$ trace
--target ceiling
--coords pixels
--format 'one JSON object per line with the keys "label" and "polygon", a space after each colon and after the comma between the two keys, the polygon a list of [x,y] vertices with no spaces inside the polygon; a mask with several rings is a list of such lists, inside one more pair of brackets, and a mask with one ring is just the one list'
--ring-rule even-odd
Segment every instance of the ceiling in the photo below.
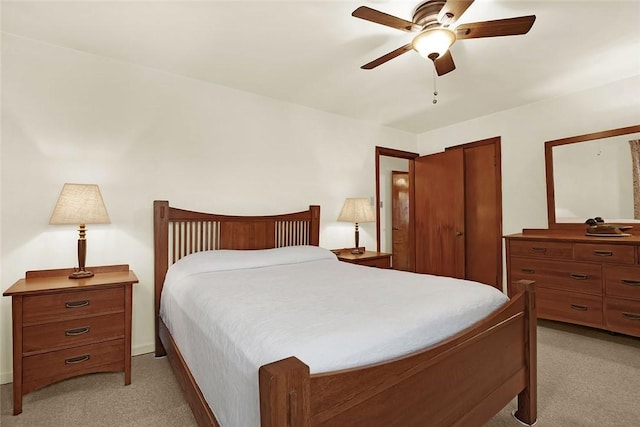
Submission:
{"label": "ceiling", "polygon": [[[414,35],[352,17],[350,13],[361,4],[410,21],[418,1],[377,0],[361,1],[265,1],[121,1],[3,1],[1,15],[3,32],[162,70],[333,113],[364,120],[414,133],[419,133],[537,101],[599,86],[640,74],[640,1],[475,0],[457,24],[534,14],[538,17],[530,32],[520,36],[460,40],[450,48],[458,69],[435,79],[432,62],[411,51],[372,70],[361,70],[360,66],[407,43]],[[434,83],[438,92],[438,104],[432,104]]]}

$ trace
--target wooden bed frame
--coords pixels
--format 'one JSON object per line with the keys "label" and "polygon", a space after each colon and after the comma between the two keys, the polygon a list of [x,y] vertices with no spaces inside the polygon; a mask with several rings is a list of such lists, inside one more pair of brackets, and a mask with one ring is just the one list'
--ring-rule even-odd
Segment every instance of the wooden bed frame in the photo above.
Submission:
{"label": "wooden bed frame", "polygon": [[[481,426],[506,406],[514,397],[518,396],[518,408],[514,416],[523,423],[533,425],[537,418],[536,345],[536,320],[533,282],[523,281],[520,285],[526,290],[514,296],[509,303],[482,321],[434,347],[384,363],[346,370],[310,375],[309,367],[294,356],[262,366],[259,371],[261,427],[363,426]],[[260,249],[303,244],[318,245],[320,206],[312,206],[306,211],[284,215],[243,217],[201,213],[170,207],[168,201],[154,201],[156,357],[167,355],[199,426],[215,426],[219,425],[167,328],[159,317],[160,297],[168,265],[189,254],[204,250],[227,249]]]}

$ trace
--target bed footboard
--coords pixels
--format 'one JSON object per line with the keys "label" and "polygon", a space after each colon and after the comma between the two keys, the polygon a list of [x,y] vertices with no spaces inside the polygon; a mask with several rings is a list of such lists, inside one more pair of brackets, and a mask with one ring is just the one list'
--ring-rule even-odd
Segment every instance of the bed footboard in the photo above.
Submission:
{"label": "bed footboard", "polygon": [[259,372],[261,426],[291,426],[310,427],[310,372],[308,366],[295,357],[291,357],[260,367]]}
{"label": "bed footboard", "polygon": [[531,426],[537,418],[536,349],[536,320],[533,281],[519,284],[525,288],[525,292],[517,295],[503,308],[481,323],[428,350],[382,364],[361,368],[323,374],[309,375],[308,367],[296,358],[289,358],[263,366],[260,370],[260,391],[262,427],[347,425],[352,426],[482,426],[518,395],[517,419]]}

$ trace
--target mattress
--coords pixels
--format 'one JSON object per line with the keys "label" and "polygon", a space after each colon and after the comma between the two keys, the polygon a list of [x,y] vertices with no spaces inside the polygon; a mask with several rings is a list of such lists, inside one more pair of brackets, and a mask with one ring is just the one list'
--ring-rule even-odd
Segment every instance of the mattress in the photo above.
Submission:
{"label": "mattress", "polygon": [[356,367],[385,361],[429,347],[472,325],[509,301],[503,293],[488,285],[457,279],[374,268],[341,262],[328,250],[311,245],[253,251],[222,250],[201,252],[184,257],[168,269],[161,299],[160,314],[220,425],[227,427],[260,426],[258,379],[259,366],[294,355],[308,365],[312,374]]}

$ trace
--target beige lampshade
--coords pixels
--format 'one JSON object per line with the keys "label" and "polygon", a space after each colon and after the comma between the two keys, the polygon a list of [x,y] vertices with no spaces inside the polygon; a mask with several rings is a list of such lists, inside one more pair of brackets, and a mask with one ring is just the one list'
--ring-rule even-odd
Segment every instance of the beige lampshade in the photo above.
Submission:
{"label": "beige lampshade", "polygon": [[102,224],[111,223],[98,185],[93,184],[70,184],[66,183],[63,187],[49,222],[51,224]]}
{"label": "beige lampshade", "polygon": [[358,223],[373,222],[376,220],[368,198],[346,198],[338,219],[338,221],[345,222]]}

